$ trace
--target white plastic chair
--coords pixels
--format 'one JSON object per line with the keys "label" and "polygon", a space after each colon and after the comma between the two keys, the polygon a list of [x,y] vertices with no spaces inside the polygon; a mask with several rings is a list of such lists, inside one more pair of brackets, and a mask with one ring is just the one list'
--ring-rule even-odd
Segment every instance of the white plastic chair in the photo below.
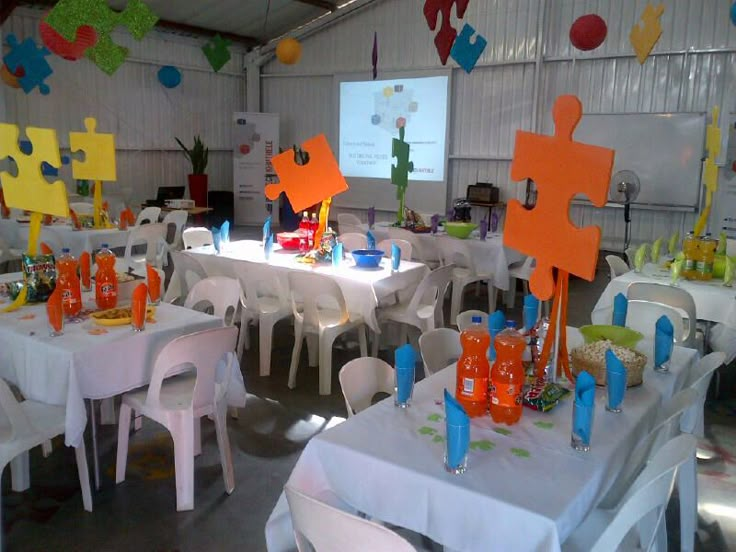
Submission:
{"label": "white plastic chair", "polygon": [[92,203],[82,202],[75,202],[69,204],[69,208],[74,211],[78,215],[94,215],[94,206]]}
{"label": "white plastic chair", "polygon": [[176,228],[174,236],[171,243],[169,244],[171,248],[178,250],[182,249],[183,245],[182,240],[182,233],[188,219],[188,212],[184,210],[174,210],[176,211],[171,211],[166,214],[162,222],[167,228],[167,234],[168,232],[168,224],[174,224]]}
{"label": "white plastic chair", "polygon": [[711,350],[725,353],[725,357],[724,364],[730,364],[736,357],[736,329],[730,327],[721,323],[717,323],[710,329],[708,342]]}
{"label": "white plastic chair", "polygon": [[[0,378],[0,407],[8,423],[4,424],[0,432],[0,475],[9,462],[11,466],[11,483],[13,490],[21,492],[30,486],[29,457],[28,451],[37,446],[42,445],[58,435],[65,434],[65,408],[28,400],[18,402],[6,382]],[[93,508],[84,439],[75,450],[75,454],[84,508],[87,512],[91,512]],[[2,530],[0,530],[0,545],[2,540]]]}
{"label": "white plastic chair", "polygon": [[[631,486],[619,506],[612,510],[594,509],[563,544],[563,551],[607,552],[620,549],[633,550],[637,544],[644,550],[666,550],[666,542],[665,511],[677,470],[683,464],[694,458],[696,441],[692,435],[681,435],[671,440],[661,448]],[[638,532],[639,543],[623,542],[636,523],[642,521],[650,521],[654,523],[640,523]]]}
{"label": "white plastic chair", "polygon": [[701,437],[703,436],[704,405],[711,379],[715,371],[724,364],[725,358],[725,354],[721,352],[713,352],[700,359],[695,367],[691,372],[687,385],[697,391],[698,395],[698,404],[689,411],[683,420],[682,428],[684,432],[691,433]]}
{"label": "white plastic chair", "polygon": [[508,267],[509,277],[509,288],[505,295],[504,302],[509,308],[513,308],[515,304],[517,281],[520,278],[523,282],[523,290],[524,296],[529,295],[529,280],[535,266],[535,261],[534,257],[529,256],[523,261],[512,265]]}
{"label": "white plastic chair", "polygon": [[363,249],[367,249],[367,239],[366,235],[357,233],[348,233],[346,234],[342,234],[338,236],[338,241],[343,244],[344,250],[348,252],[355,250]]}
{"label": "white plastic chair", "polygon": [[627,289],[627,299],[632,300],[639,300],[650,301],[671,306],[686,315],[687,327],[682,345],[686,347],[697,348],[697,322],[696,305],[693,297],[688,291],[679,287],[674,287],[669,285],[644,282],[633,282]]}
{"label": "white plastic chair", "polygon": [[392,394],[394,390],[394,368],[383,360],[371,357],[362,357],[350,361],[343,366],[339,373],[339,379],[349,418],[372,405],[372,398],[379,392]]}
{"label": "white plastic chair", "polygon": [[685,334],[683,324],[683,319],[681,313],[671,306],[651,301],[629,300],[627,309],[626,326],[640,332],[645,336],[652,337],[655,335],[655,326],[658,319],[664,315],[668,317],[672,323],[674,332],[673,333],[675,343],[682,345],[685,339]]}
{"label": "white plastic chair", "polygon": [[620,257],[616,255],[607,255],[605,259],[609,267],[610,273],[610,281],[617,277],[630,271],[631,269],[626,262]]}
{"label": "white plastic chair", "polygon": [[220,276],[212,276],[201,280],[194,285],[189,292],[184,303],[184,307],[189,309],[202,310],[202,304],[207,308],[212,307],[214,316],[222,318],[226,326],[232,326],[242,297],[242,292],[240,283],[237,279]]}
{"label": "white plastic chair", "polygon": [[[118,260],[118,271],[123,272],[131,271],[137,274],[145,275],[145,265],[150,264],[160,269],[163,268],[165,259],[168,252],[168,245],[165,240],[167,227],[161,223],[152,223],[133,227],[129,232],[124,255],[123,261]],[[145,244],[146,251],[144,255],[133,255],[133,247],[137,246]]]}
{"label": "white plastic chair", "polygon": [[632,270],[636,267],[634,265],[635,255],[638,248],[634,246],[630,246],[625,250],[625,254],[626,260],[629,266],[630,270]]}
{"label": "white plastic chair", "polygon": [[362,221],[356,215],[348,213],[340,213],[337,215],[338,229],[340,235],[348,233],[362,233]]}
{"label": "white plastic chair", "polygon": [[392,258],[392,245],[397,245],[401,252],[401,260],[411,260],[412,256],[412,244],[405,240],[396,238],[396,239],[391,238],[389,239],[383,240],[377,244],[377,248],[385,253],[386,258]]}
{"label": "white plastic chair", "polygon": [[[124,482],[128,449],[131,410],[154,420],[168,429],[172,436],[174,445],[177,511],[193,510],[194,506],[194,458],[199,436],[197,432],[199,418],[213,414],[226,492],[231,495],[235,485],[230,445],[226,425],[226,407],[225,386],[216,384],[216,367],[227,353],[234,353],[238,330],[234,327],[224,327],[199,332],[180,337],[168,343],[157,356],[149,386],[123,395],[120,410],[116,467],[116,483]],[[195,373],[179,374],[184,365],[194,365]],[[229,355],[230,363],[235,355]]]}
{"label": "white plastic chair", "polygon": [[[392,305],[376,308],[376,315],[378,322],[394,321],[402,324],[401,331],[401,343],[405,343],[407,339],[407,326],[412,326],[419,329],[422,334],[436,328],[437,312],[441,312],[443,299],[455,265],[448,265],[429,272],[422,280],[409,300]],[[380,334],[375,334],[372,346],[372,356],[376,358],[378,354]]]}
{"label": "white plastic chair", "polygon": [[727,239],[727,244],[726,253],[728,256],[732,256],[736,255],[736,239]]}
{"label": "white plastic chair", "polygon": [[459,332],[461,332],[472,324],[472,317],[481,317],[481,322],[484,327],[487,327],[488,319],[488,313],[478,310],[469,310],[459,313],[456,319],[456,323]]}
{"label": "white plastic chair", "polygon": [[317,339],[315,344],[318,348],[319,382],[319,395],[329,395],[331,391],[332,367],[332,349],[334,341],[338,336],[353,329],[358,330],[361,357],[367,356],[367,343],[364,322],[362,316],[354,315],[352,321],[348,312],[346,302],[341,289],[337,283],[329,277],[303,272],[292,273],[288,275],[294,318],[295,342],[292,355],[288,384],[291,389],[295,387],[297,371],[303,342],[305,335],[316,335]]}
{"label": "white plastic chair", "polygon": [[287,485],[284,489],[289,506],[298,552],[305,552],[375,552],[380,551],[403,552],[416,552],[416,549],[396,533],[379,524],[346,512],[310,497]]}
{"label": "white plastic chair", "polygon": [[138,226],[149,223],[158,223],[161,211],[161,207],[150,206],[152,207],[146,207],[141,210],[136,219],[135,226]]}
{"label": "white plastic chair", "polygon": [[[207,278],[206,271],[198,260],[192,256],[182,252],[172,251],[171,253],[174,269],[169,286],[164,297],[164,301],[170,303],[176,300],[180,297],[186,297],[191,287],[201,280]],[[172,286],[172,282],[177,282],[179,295],[175,293],[176,286]]]}
{"label": "white plastic chair", "polygon": [[452,363],[457,361],[462,354],[462,347],[460,341],[460,335],[458,331],[448,328],[438,328],[422,334],[419,338],[419,346],[424,366],[425,377],[428,377],[437,372],[445,368]]}
{"label": "white plastic chair", "polygon": [[212,233],[209,229],[202,227],[193,227],[183,230],[182,234],[182,238],[184,246],[184,249],[188,249],[213,245],[214,241]]}
{"label": "white plastic chair", "polygon": [[[431,268],[435,268],[440,264],[436,258],[437,256],[434,251],[431,251],[429,247],[424,247],[421,239],[411,231],[401,228],[390,226],[387,230],[390,239],[402,240],[409,242],[412,246],[412,258],[410,259],[427,264]],[[402,256],[403,259],[403,251]]]}

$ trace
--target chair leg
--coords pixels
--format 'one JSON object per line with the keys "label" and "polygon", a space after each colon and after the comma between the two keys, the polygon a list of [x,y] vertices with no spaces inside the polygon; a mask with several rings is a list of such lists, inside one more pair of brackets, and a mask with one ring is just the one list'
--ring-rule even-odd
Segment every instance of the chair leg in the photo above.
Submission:
{"label": "chair leg", "polygon": [[239,410],[237,407],[231,406],[232,407],[228,407],[228,412],[231,418],[234,419],[238,419],[239,417]]}
{"label": "chair leg", "polygon": [[130,427],[131,409],[126,403],[121,403],[118,427],[118,437],[116,459],[116,483],[120,483],[125,480],[125,476],[128,450],[129,434]]}
{"label": "chair leg", "polygon": [[110,397],[101,401],[100,406],[100,424],[107,425],[114,425],[116,420],[114,398]]}
{"label": "chair leg", "polygon": [[307,334],[306,339],[307,343],[308,355],[308,363],[309,367],[317,367],[319,360],[318,351],[319,353],[319,338],[315,335],[311,334]]}
{"label": "chair leg", "polygon": [[456,320],[462,306],[463,286],[458,282],[453,282],[452,285],[451,313],[450,318],[450,322],[454,327],[456,324]]}
{"label": "chair leg", "polygon": [[288,383],[288,387],[292,390],[295,386],[296,374],[298,367],[301,353],[303,338],[302,326],[295,322],[295,340],[290,367]]}
{"label": "chair leg", "polygon": [[269,376],[271,368],[271,360],[272,340],[273,328],[274,324],[273,320],[260,319],[259,324],[259,354],[260,376]]}
{"label": "chair leg", "polygon": [[201,418],[193,418],[193,450],[194,456],[200,456],[202,451],[201,440]]}
{"label": "chair leg", "polygon": [[408,342],[408,327],[407,325],[402,323],[400,327],[400,345],[402,346]]}
{"label": "chair leg", "polygon": [[170,428],[174,444],[176,490],[177,500],[177,511],[193,510],[194,506],[194,429],[193,418],[184,415],[173,422]]}
{"label": "chair leg", "polygon": [[506,292],[504,300],[505,305],[509,308],[513,308],[515,304],[515,300],[517,281],[516,277],[509,277],[509,290]]}
{"label": "chair leg", "polygon": [[522,281],[524,296],[529,295],[530,291],[529,290],[529,282],[528,280],[524,280]]}
{"label": "chair leg", "polygon": [[244,350],[250,350],[249,333],[249,316],[247,316],[245,309],[241,308],[240,328],[237,345],[237,354],[238,358],[241,358]]}
{"label": "chair leg", "polygon": [[680,550],[686,552],[692,552],[694,549],[695,533],[697,529],[697,470],[695,457],[694,456],[678,469],[677,481],[680,509]]}
{"label": "chair leg", "polygon": [[379,349],[380,333],[374,331],[372,337],[371,352],[371,356],[375,358],[379,357],[378,356]]}
{"label": "chair leg", "polygon": [[498,291],[493,284],[491,280],[487,280],[488,296],[488,302],[489,314],[495,312],[497,303],[497,293]]}
{"label": "chair leg", "polygon": [[221,464],[223,472],[223,476],[225,487],[227,494],[231,494],[235,488],[234,471],[230,445],[226,422],[225,409],[224,405],[216,405],[215,410],[215,427]]}
{"label": "chair leg", "polygon": [[137,415],[134,411],[133,416],[134,416],[133,423],[133,428],[136,432],[141,430],[142,428],[143,416],[141,415]]}
{"label": "chair leg", "polygon": [[42,443],[42,454],[44,458],[47,458],[51,454],[53,449],[52,446],[52,442],[51,440],[47,440]]}
{"label": "chair leg", "polygon": [[358,333],[360,350],[361,357],[367,357],[368,355],[367,346],[367,342],[366,329],[365,325],[361,325],[358,329]]}
{"label": "chair leg", "polygon": [[82,494],[84,509],[89,512],[93,512],[93,506],[90,483],[89,471],[87,462],[86,449],[83,436],[79,446],[75,448],[75,454],[79,479]]}
{"label": "chair leg", "polygon": [[319,336],[319,395],[331,395],[332,370],[332,349],[335,338],[328,334],[323,334]]}
{"label": "chair leg", "polygon": [[27,450],[14,457],[10,462],[11,470],[11,487],[14,492],[22,492],[26,490],[30,487],[30,478],[29,453]]}

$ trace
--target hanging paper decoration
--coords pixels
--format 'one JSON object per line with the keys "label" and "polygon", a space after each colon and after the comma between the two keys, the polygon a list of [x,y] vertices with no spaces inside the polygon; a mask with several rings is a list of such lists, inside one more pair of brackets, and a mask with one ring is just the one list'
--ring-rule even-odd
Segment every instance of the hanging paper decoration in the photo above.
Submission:
{"label": "hanging paper decoration", "polygon": [[76,29],[75,39],[73,42],[66,39],[45,21],[42,20],[39,26],[39,30],[41,38],[45,46],[53,53],[67,60],[72,61],[80,59],[84,56],[87,49],[94,46],[97,41],[97,34],[93,27],[86,25],[81,26]]}
{"label": "hanging paper decoration", "polygon": [[[475,35],[475,30],[471,25],[465,24],[460,33],[455,40],[451,50],[451,56],[469,75],[472,71],[487,45],[487,40],[483,37],[479,35]],[[474,42],[470,42],[474,34],[475,36]]]}
{"label": "hanging paper decoration", "polygon": [[374,36],[372,52],[372,70],[373,80],[376,80],[377,76],[378,53],[377,32],[374,32]]}
{"label": "hanging paper decoration", "polygon": [[391,181],[397,188],[397,197],[399,204],[397,215],[397,223],[402,224],[404,220],[404,211],[406,190],[408,186],[408,173],[414,171],[414,163],[409,161],[410,146],[405,141],[405,126],[402,124],[399,128],[399,139],[392,138],[392,156],[396,158],[396,165],[392,165],[391,170]]}
{"label": "hanging paper decoration", "polygon": [[607,35],[607,26],[605,21],[597,14],[587,14],[576,19],[570,28],[569,35],[570,40],[573,46],[579,50],[584,51],[589,51],[598,47],[604,42]]}
{"label": "hanging paper decoration", "polygon": [[158,72],[158,79],[161,84],[165,87],[170,89],[175,88],[180,84],[182,79],[181,72],[177,68],[173,66],[168,65],[160,68]]}
{"label": "hanging paper decoration", "polygon": [[232,58],[229,49],[231,41],[223,38],[218,34],[216,34],[211,41],[201,48],[214,71],[217,72]]}
{"label": "hanging paper decoration", "polygon": [[663,32],[659,20],[665,9],[664,4],[662,3],[655,8],[651,4],[647,4],[642,15],[639,23],[635,24],[630,33],[630,41],[640,64],[644,63]]}
{"label": "hanging paper decoration", "polygon": [[707,127],[706,136],[706,147],[708,154],[704,164],[703,179],[706,189],[706,193],[705,206],[694,228],[696,237],[702,234],[706,226],[711,210],[713,197],[718,188],[718,176],[719,168],[716,164],[716,158],[720,155],[721,139],[721,131],[718,123],[719,111],[719,107],[715,106],[712,111],[712,123]]}
{"label": "hanging paper decoration", "polygon": [[730,10],[730,19],[733,25],[736,25],[736,2],[734,2],[731,7]]}
{"label": "hanging paper decoration", "polygon": [[302,47],[298,40],[288,37],[279,42],[276,48],[276,56],[280,62],[286,65],[295,65],[300,59],[302,51]]}
{"label": "hanging paper decoration", "polygon": [[35,41],[31,38],[27,38],[20,44],[14,34],[9,34],[7,38],[11,51],[3,57],[4,64],[13,75],[21,69],[24,75],[18,77],[18,82],[26,94],[30,93],[37,86],[42,95],[48,95],[51,89],[44,82],[53,72],[45,58],[51,53],[44,47],[37,47]]}
{"label": "hanging paper decoration", "polygon": [[472,71],[485,48],[488,42],[482,35],[477,35],[471,43],[471,39],[475,34],[475,30],[472,26],[465,24],[459,36],[456,30],[451,24],[452,5],[456,5],[456,11],[458,19],[462,19],[469,4],[469,0],[425,0],[423,12],[429,28],[434,31],[437,27],[438,17],[442,17],[442,23],[435,37],[434,42],[442,64],[446,65],[447,60],[450,55],[468,74]]}
{"label": "hanging paper decoration", "polygon": [[17,78],[24,76],[25,72],[22,66],[18,66],[15,72],[13,73],[8,69],[7,65],[3,63],[0,69],[0,77],[6,85],[12,88],[19,89],[21,86]]}
{"label": "hanging paper decoration", "polygon": [[83,54],[110,76],[123,64],[129,53],[127,48],[119,46],[112,41],[111,34],[116,27],[123,25],[136,40],[141,40],[156,24],[158,17],[140,0],[129,0],[124,10],[120,12],[112,10],[108,5],[106,0],[59,0],[44,21],[66,40],[74,43],[78,49],[82,44],[78,44],[84,35],[89,41],[89,32],[82,36],[78,32],[79,27],[90,26],[96,32],[96,41],[94,45],[85,49]]}

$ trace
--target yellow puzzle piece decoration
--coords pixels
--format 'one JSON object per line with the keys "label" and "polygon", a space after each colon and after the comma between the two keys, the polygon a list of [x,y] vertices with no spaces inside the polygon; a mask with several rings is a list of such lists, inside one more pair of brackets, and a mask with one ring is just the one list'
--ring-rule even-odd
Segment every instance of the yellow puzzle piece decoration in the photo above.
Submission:
{"label": "yellow puzzle piece decoration", "polygon": [[660,18],[663,13],[665,8],[663,2],[655,7],[651,4],[647,4],[639,22],[632,27],[629,37],[640,65],[644,63],[662,34],[662,28],[660,24]]}
{"label": "yellow puzzle piece decoration", "polygon": [[[44,215],[52,215],[62,217],[69,217],[69,208],[66,187],[63,181],[59,180],[49,183],[42,174],[41,165],[44,161],[55,168],[59,168],[61,163],[56,130],[32,127],[26,127],[26,134],[32,144],[32,151],[29,156],[19,150],[19,126],[0,122],[0,160],[9,157],[13,159],[17,167],[17,176],[13,176],[6,171],[0,172],[0,180],[2,184],[5,201],[8,207],[31,211],[31,218],[27,251],[28,255],[36,255]],[[15,310],[26,303],[27,289],[24,285],[14,302],[2,311],[8,312]]]}
{"label": "yellow puzzle piece decoration", "polygon": [[96,132],[97,122],[95,118],[89,117],[84,119],[84,125],[88,132],[70,132],[70,148],[72,152],[84,152],[85,157],[83,161],[72,159],[72,171],[74,179],[95,181],[94,200],[94,228],[102,228],[106,227],[101,214],[103,209],[102,190],[102,181],[116,181],[115,143],[113,134],[102,134]]}
{"label": "yellow puzzle piece decoration", "polygon": [[716,159],[720,153],[721,141],[721,131],[718,125],[719,111],[719,107],[715,106],[712,111],[712,123],[707,127],[706,136],[706,147],[709,152],[704,164],[704,169],[703,178],[706,189],[706,195],[705,206],[695,226],[695,236],[701,235],[707,223],[711,210],[713,196],[716,192],[718,187],[718,176],[719,168],[716,164]]}

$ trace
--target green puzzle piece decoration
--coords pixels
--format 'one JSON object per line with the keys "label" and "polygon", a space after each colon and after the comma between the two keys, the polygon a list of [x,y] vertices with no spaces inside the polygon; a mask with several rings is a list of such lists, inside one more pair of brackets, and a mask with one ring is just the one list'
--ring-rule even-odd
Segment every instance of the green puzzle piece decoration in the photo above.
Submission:
{"label": "green puzzle piece decoration", "polygon": [[231,41],[224,39],[217,33],[209,43],[202,47],[203,52],[215,72],[217,72],[232,58],[228,47],[231,45]]}
{"label": "green puzzle piece decoration", "polygon": [[396,165],[392,165],[391,170],[391,181],[397,188],[397,198],[399,201],[399,206],[397,216],[397,220],[399,224],[403,223],[405,198],[406,191],[408,184],[408,173],[414,171],[414,164],[409,159],[410,146],[405,141],[405,129],[403,126],[399,128],[399,139],[392,139],[392,156],[396,158]]}
{"label": "green puzzle piece decoration", "polygon": [[88,25],[94,28],[97,34],[97,43],[85,51],[86,56],[108,75],[112,75],[122,64],[128,56],[128,49],[112,42],[111,34],[117,26],[125,26],[135,39],[140,40],[153,28],[158,20],[158,16],[140,0],[130,0],[123,12],[116,12],[108,6],[106,0],[59,0],[44,21],[71,43],[76,40],[76,31],[80,26]]}
{"label": "green puzzle piece decoration", "polygon": [[548,430],[553,428],[554,427],[554,423],[550,422],[538,421],[533,424],[540,429],[544,429]]}
{"label": "green puzzle piece decoration", "polygon": [[512,435],[512,431],[508,429],[499,427],[495,427],[497,428],[493,428],[493,431],[499,434],[506,436]]}
{"label": "green puzzle piece decoration", "polygon": [[435,429],[430,427],[424,426],[420,428],[419,427],[418,432],[423,435],[433,435],[438,431]]}
{"label": "green puzzle piece decoration", "polygon": [[519,448],[511,448],[511,453],[520,458],[529,458],[531,455],[529,451],[525,449]]}
{"label": "green puzzle piece decoration", "polygon": [[442,416],[439,414],[433,413],[435,414],[430,414],[427,418],[427,420],[434,422],[439,422],[442,420]]}
{"label": "green puzzle piece decoration", "polygon": [[472,450],[476,450],[489,451],[494,449],[496,445],[492,442],[488,440],[480,440],[471,442],[469,446]]}
{"label": "green puzzle piece decoration", "polygon": [[436,443],[442,443],[445,441],[445,437],[444,437],[441,435],[435,435],[433,438],[433,442]]}

